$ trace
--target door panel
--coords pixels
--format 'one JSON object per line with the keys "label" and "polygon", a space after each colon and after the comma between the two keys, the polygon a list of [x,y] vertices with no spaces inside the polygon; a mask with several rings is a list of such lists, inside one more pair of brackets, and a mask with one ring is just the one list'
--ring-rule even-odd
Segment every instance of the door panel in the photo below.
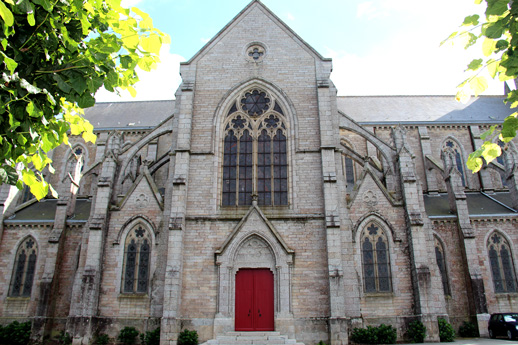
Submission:
{"label": "door panel", "polygon": [[268,269],[241,269],[236,273],[235,328],[236,331],[274,331],[274,304],[273,273]]}

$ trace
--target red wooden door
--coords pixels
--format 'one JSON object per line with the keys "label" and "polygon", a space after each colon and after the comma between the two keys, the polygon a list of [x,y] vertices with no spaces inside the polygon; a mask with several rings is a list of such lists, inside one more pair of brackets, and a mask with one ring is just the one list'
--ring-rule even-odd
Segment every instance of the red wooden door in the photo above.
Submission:
{"label": "red wooden door", "polygon": [[235,331],[274,331],[274,312],[273,273],[268,269],[240,269],[236,275],[236,280],[235,321]]}

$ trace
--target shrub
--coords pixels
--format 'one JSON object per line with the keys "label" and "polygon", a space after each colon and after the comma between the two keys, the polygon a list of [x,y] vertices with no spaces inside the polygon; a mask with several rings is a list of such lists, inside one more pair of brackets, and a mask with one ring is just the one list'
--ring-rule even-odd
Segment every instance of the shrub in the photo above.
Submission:
{"label": "shrub", "polygon": [[479,331],[477,325],[471,322],[468,322],[464,321],[462,325],[459,328],[459,336],[464,337],[479,337]]}
{"label": "shrub", "polygon": [[316,345],[328,345],[324,342],[322,341],[318,341],[320,342]]}
{"label": "shrub", "polygon": [[443,342],[453,342],[455,338],[455,332],[451,324],[444,319],[438,317],[439,333],[440,341]]}
{"label": "shrub", "polygon": [[416,320],[409,323],[407,331],[407,336],[412,342],[413,343],[423,343],[426,336],[426,328],[423,323],[419,320]]}
{"label": "shrub", "polygon": [[96,345],[108,345],[110,341],[110,339],[108,335],[106,334],[101,334],[97,335],[95,340],[94,343]]}
{"label": "shrub", "polygon": [[6,326],[0,326],[0,344],[21,345],[26,345],[30,342],[31,330],[31,324],[29,321],[22,323],[17,322],[19,321],[15,321]]}
{"label": "shrub", "polygon": [[160,341],[160,327],[159,327],[153,331],[148,331],[144,334],[145,333],[140,334],[141,344],[144,345],[159,345]]}
{"label": "shrub", "polygon": [[351,340],[356,343],[373,344],[395,344],[397,339],[397,332],[395,328],[390,325],[381,324],[380,326],[376,327],[371,326],[367,326],[367,328],[354,328],[351,334]]}
{"label": "shrub", "polygon": [[60,332],[60,337],[59,335],[58,341],[60,345],[68,345],[72,344],[73,339],[72,338],[69,333],[68,333],[63,330],[63,331]]}
{"label": "shrub", "polygon": [[198,335],[196,331],[195,330],[191,331],[190,331],[186,329],[179,334],[177,342],[177,345],[197,345],[198,343]]}
{"label": "shrub", "polygon": [[125,328],[121,330],[118,336],[118,340],[125,345],[132,345],[136,343],[136,339],[139,334],[139,332],[134,328],[136,327],[125,327]]}

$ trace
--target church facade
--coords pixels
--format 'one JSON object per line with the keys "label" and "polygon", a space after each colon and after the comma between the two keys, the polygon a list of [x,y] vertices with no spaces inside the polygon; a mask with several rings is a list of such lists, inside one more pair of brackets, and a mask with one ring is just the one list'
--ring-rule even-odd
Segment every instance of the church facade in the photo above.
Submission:
{"label": "church facade", "polygon": [[116,335],[124,326],[133,326],[142,332],[161,327],[161,344],[174,344],[181,329],[195,329],[203,343],[236,332],[275,332],[305,344],[348,344],[352,328],[389,323],[398,330],[398,339],[404,339],[409,322],[420,319],[428,329],[427,340],[438,341],[438,317],[448,320],[457,330],[465,320],[479,325],[480,335],[487,335],[487,321],[491,312],[517,311],[518,217],[518,152],[513,142],[503,146],[503,155],[474,175],[464,167],[469,153],[482,144],[480,134],[513,112],[497,97],[478,97],[463,105],[443,96],[339,97],[330,77],[333,64],[308,45],[261,2],[254,0],[180,69],[182,80],[174,101],[99,103],[84,115],[95,126],[98,139],[95,145],[73,138],[71,147],[60,147],[51,154],[57,173],[46,175],[61,197],[37,202],[27,193],[1,185],[2,219],[0,226],[0,322],[31,320],[35,339],[63,330],[74,336],[74,344],[88,344],[98,334]]}

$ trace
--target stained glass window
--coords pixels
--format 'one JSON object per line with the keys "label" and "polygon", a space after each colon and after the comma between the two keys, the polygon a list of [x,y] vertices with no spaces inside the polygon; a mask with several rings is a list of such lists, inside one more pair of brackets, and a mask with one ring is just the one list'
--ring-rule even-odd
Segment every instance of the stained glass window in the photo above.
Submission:
{"label": "stained glass window", "polygon": [[136,225],[128,234],[125,243],[124,262],[124,266],[122,278],[122,293],[147,293],[148,289],[150,264],[151,245],[151,240],[149,232],[141,225]]}
{"label": "stained glass window", "polygon": [[447,140],[445,144],[446,147],[450,147],[455,153],[455,162],[457,170],[460,172],[461,177],[463,186],[467,186],[466,185],[464,170],[464,165],[461,153],[462,152],[459,146],[455,141],[451,140]]}
{"label": "stained glass window", "polygon": [[510,247],[506,239],[496,232],[488,239],[488,249],[489,259],[495,292],[499,293],[512,292],[517,292],[517,288],[514,267]]}
{"label": "stained glass window", "polygon": [[362,259],[365,292],[391,292],[391,285],[390,262],[388,248],[388,241],[383,231],[378,225],[373,222],[370,222],[363,231],[361,239]]}
{"label": "stained glass window", "polygon": [[261,90],[254,89],[244,93],[241,99],[239,110],[234,103],[228,114],[225,123],[225,134],[223,148],[223,172],[222,205],[229,206],[252,205],[252,195],[257,194],[259,205],[288,205],[288,171],[286,126],[282,110],[276,102],[271,110],[271,97]]}
{"label": "stained glass window", "polygon": [[448,296],[451,295],[449,285],[446,265],[445,254],[444,249],[441,242],[436,238],[435,239],[435,248],[436,260],[439,270],[440,271],[444,294]]}
{"label": "stained glass window", "polygon": [[344,155],[343,157],[343,161],[345,170],[346,184],[346,189],[348,193],[352,192],[355,182],[355,176],[354,161],[348,156]]}
{"label": "stained glass window", "polygon": [[[505,144],[503,141],[499,140],[498,140],[497,144],[501,147],[502,151],[502,154],[496,158],[497,162],[503,166],[505,169],[505,163],[503,155],[503,152],[505,148]],[[500,173],[502,185],[503,187],[507,187],[507,181],[505,177],[505,173],[501,174]]]}
{"label": "stained glass window", "polygon": [[21,243],[16,254],[16,257],[11,280],[10,297],[30,297],[36,268],[37,254],[37,246],[35,240],[31,237],[29,237]]}

